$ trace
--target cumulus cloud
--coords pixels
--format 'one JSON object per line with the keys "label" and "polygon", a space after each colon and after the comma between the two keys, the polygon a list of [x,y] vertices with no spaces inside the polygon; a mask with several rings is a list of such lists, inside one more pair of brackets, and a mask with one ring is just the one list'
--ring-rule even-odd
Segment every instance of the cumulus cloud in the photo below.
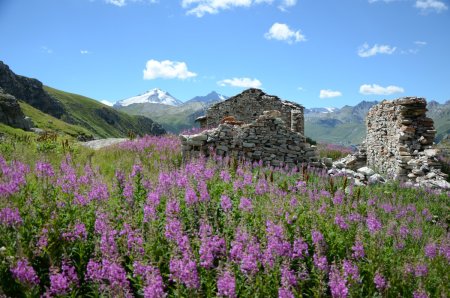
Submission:
{"label": "cumulus cloud", "polygon": [[198,17],[202,17],[206,14],[217,14],[222,10],[226,10],[231,9],[237,7],[250,7],[254,5],[263,4],[272,4],[275,2],[279,2],[278,8],[282,10],[286,10],[288,8],[296,5],[297,0],[182,0],[182,7],[187,10],[187,14],[194,15]]}
{"label": "cumulus cloud", "polygon": [[321,89],[320,92],[319,97],[322,98],[330,98],[342,96],[342,93],[339,91],[335,91],[328,89]]}
{"label": "cumulus cloud", "polygon": [[246,77],[242,77],[244,78],[235,78],[222,80],[218,82],[217,83],[221,86],[227,86],[245,88],[259,88],[263,85],[262,84],[258,79],[254,79]]}
{"label": "cumulus cloud", "polygon": [[423,46],[427,45],[427,42],[423,41],[415,41],[414,43],[419,46]]}
{"label": "cumulus cloud", "polygon": [[435,12],[439,13],[444,11],[448,9],[448,7],[443,1],[437,0],[417,0],[415,3],[415,7],[425,13],[430,12]]}
{"label": "cumulus cloud", "polygon": [[86,50],[80,50],[80,54],[84,55],[92,53],[90,51]]}
{"label": "cumulus cloud", "polygon": [[111,106],[112,108],[113,104],[113,103],[106,100],[101,100],[100,102],[108,106]]}
{"label": "cumulus cloud", "polygon": [[367,95],[390,95],[396,93],[403,93],[404,89],[401,87],[396,86],[392,85],[385,87],[375,84],[369,85],[371,84],[364,84],[360,86],[360,90],[358,91],[362,94]]}
{"label": "cumulus cloud", "polygon": [[153,59],[146,62],[146,67],[143,72],[143,79],[150,80],[159,78],[170,79],[175,79],[175,78],[184,80],[185,79],[197,76],[197,74],[188,70],[187,65],[185,62],[172,61],[168,60],[158,61]]}
{"label": "cumulus cloud", "polygon": [[289,26],[285,24],[279,23],[274,23],[269,30],[269,31],[264,34],[265,39],[273,39],[281,41],[284,41],[290,44],[297,42],[306,41],[306,39],[304,35],[303,36],[300,30],[295,31],[289,28]]}
{"label": "cumulus cloud", "polygon": [[378,54],[392,54],[395,52],[396,48],[389,45],[380,45],[376,44],[372,47],[371,47],[366,43],[363,44],[363,45],[359,47],[358,51],[358,55],[361,57],[365,58],[377,55]]}

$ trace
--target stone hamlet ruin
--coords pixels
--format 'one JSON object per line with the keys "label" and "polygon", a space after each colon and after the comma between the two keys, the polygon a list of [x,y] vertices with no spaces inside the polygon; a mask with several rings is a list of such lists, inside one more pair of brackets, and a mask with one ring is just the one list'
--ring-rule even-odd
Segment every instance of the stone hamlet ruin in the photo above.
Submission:
{"label": "stone hamlet ruin", "polygon": [[181,136],[183,157],[187,157],[200,153],[208,155],[211,148],[219,155],[228,155],[253,161],[258,161],[262,160],[264,164],[274,166],[287,165],[291,167],[304,163],[320,166],[316,150],[306,140],[304,136],[304,107],[292,102],[282,100],[275,96],[266,95],[262,90],[253,88],[243,91],[242,93],[214,105],[208,109],[205,116],[197,119],[202,127],[215,127],[199,134],[187,136]]}
{"label": "stone hamlet ruin", "polygon": [[425,187],[450,189],[450,184],[445,180],[447,175],[441,172],[441,165],[437,158],[438,150],[434,148],[433,143],[436,131],[432,119],[426,116],[426,107],[427,103],[424,98],[410,97],[405,97],[390,101],[384,101],[370,109],[366,118],[367,133],[366,138],[358,152],[334,163],[329,173],[333,175],[342,173],[355,179],[357,183],[370,182],[378,182],[383,179],[376,174],[372,177],[376,171],[388,179],[399,180],[410,186],[421,186]]}
{"label": "stone hamlet ruin", "polygon": [[[325,165],[319,160],[315,147],[306,142],[304,135],[304,108],[298,104],[282,100],[275,96],[268,95],[258,89],[249,89],[208,109],[205,116],[198,118],[201,127],[216,127],[194,135],[181,135],[183,158],[202,153],[208,156],[210,148],[220,155],[228,155],[255,161],[262,160],[264,164],[275,166],[287,165],[291,167],[305,163],[315,166]],[[406,97],[391,101],[384,101],[370,109],[366,118],[367,136],[357,152],[333,163],[328,159],[322,160],[330,168],[328,172],[331,176],[344,175],[352,179],[356,185],[382,183],[387,179],[400,180],[410,186],[450,189],[450,184],[444,179],[448,176],[440,171],[441,166],[437,158],[438,150],[434,148],[433,141],[436,133],[432,119],[426,116],[426,99],[413,97]]]}

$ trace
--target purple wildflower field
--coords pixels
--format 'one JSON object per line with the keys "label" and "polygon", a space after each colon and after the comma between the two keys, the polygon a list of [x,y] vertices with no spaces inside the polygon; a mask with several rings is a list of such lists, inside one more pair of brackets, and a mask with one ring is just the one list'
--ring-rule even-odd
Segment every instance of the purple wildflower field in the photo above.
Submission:
{"label": "purple wildflower field", "polygon": [[0,157],[0,296],[15,297],[436,297],[448,297],[450,280],[449,193],[423,189],[408,189],[397,183],[361,188],[354,186],[344,177],[329,178],[325,170],[310,168],[303,165],[293,169],[264,167],[259,163],[252,163],[216,156],[182,161],[179,141],[175,136],[141,138],[95,152],[79,150],[25,154],[4,153]]}

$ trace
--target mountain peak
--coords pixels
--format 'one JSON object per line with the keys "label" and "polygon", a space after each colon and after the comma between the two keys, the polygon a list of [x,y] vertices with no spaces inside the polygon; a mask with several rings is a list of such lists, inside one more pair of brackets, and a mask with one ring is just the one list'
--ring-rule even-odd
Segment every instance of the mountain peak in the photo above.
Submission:
{"label": "mountain peak", "polygon": [[197,96],[193,98],[186,102],[197,102],[206,103],[210,104],[228,99],[229,97],[218,93],[215,91],[211,91],[211,92],[204,96]]}
{"label": "mountain peak", "polygon": [[116,106],[127,106],[132,104],[153,103],[168,105],[173,106],[177,106],[182,104],[182,102],[174,97],[168,92],[158,88],[153,88],[142,94],[122,100],[116,103]]}

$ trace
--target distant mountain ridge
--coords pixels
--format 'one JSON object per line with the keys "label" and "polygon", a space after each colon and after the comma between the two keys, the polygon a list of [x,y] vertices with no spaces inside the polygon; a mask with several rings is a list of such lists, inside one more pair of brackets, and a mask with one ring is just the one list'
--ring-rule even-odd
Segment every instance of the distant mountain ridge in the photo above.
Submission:
{"label": "distant mountain ridge", "polygon": [[140,115],[152,118],[159,123],[168,131],[174,133],[178,133],[183,130],[192,128],[195,124],[195,119],[205,113],[208,107],[218,102],[228,99],[229,97],[220,94],[215,91],[213,91],[203,96],[197,96],[179,105],[170,105],[152,102],[135,103],[125,106],[117,104],[113,107],[119,110],[134,115]]}
{"label": "distant mountain ridge", "polygon": [[[377,101],[363,101],[354,106],[345,106],[332,112],[325,113],[323,108],[319,108],[305,109],[305,135],[319,142],[332,143],[347,145],[354,145],[359,144],[364,140],[366,133],[365,119],[369,109],[378,103]],[[434,125],[437,131],[436,138],[436,143],[450,136],[450,100],[445,103],[441,104],[435,101],[430,101],[427,105],[428,110],[427,115],[434,120]]]}

